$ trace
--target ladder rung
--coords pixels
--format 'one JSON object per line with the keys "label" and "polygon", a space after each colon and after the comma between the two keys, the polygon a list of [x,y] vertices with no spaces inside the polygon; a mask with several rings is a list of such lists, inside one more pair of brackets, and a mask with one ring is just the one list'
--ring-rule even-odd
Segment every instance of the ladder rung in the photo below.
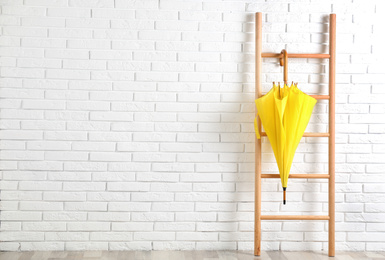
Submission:
{"label": "ladder rung", "polygon": [[330,96],[328,95],[308,95],[318,100],[330,99]]}
{"label": "ladder rung", "polygon": [[261,220],[329,220],[330,218],[329,216],[315,215],[261,215]]}
{"label": "ladder rung", "polygon": [[[318,100],[321,100],[330,99],[330,96],[328,95],[308,95]],[[261,95],[260,97],[264,96],[265,95]]]}
{"label": "ladder rung", "polygon": [[[304,133],[303,136],[304,137],[329,137],[329,133],[322,133],[306,132],[308,133]],[[261,136],[267,136],[266,132],[261,132]]]}
{"label": "ladder rung", "polygon": [[[289,178],[305,178],[303,179],[314,178],[327,179],[331,176],[327,174],[291,174],[290,173]],[[261,174],[261,178],[280,178],[280,175],[278,174]]]}
{"label": "ladder rung", "polygon": [[[288,58],[312,58],[325,59],[330,58],[330,54],[320,54],[316,53],[312,54],[304,53],[288,53]],[[264,58],[281,58],[283,54],[279,53],[263,53],[260,55]]]}

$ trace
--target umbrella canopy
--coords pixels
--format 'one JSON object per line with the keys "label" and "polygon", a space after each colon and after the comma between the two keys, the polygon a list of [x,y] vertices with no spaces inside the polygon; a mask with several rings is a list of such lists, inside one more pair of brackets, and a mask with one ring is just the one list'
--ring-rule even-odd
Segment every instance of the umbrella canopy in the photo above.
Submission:
{"label": "umbrella canopy", "polygon": [[[258,113],[265,131],[271,144],[277,163],[284,192],[284,205],[286,201],[285,194],[287,183],[291,167],[295,152],[309,122],[312,111],[317,100],[309,96],[298,89],[297,85],[292,84],[290,88],[285,84],[283,88],[273,84],[273,88],[265,95],[255,101]],[[254,121],[257,138],[260,138],[257,123],[257,117]]]}

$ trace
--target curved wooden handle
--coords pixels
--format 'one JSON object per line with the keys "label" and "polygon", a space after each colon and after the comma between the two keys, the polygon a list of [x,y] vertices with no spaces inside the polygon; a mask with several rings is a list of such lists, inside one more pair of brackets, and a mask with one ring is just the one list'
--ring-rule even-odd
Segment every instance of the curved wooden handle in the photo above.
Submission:
{"label": "curved wooden handle", "polygon": [[286,50],[284,48],[281,52],[282,56],[282,58],[280,58],[280,65],[284,67],[284,83],[287,84],[288,72],[288,55]]}

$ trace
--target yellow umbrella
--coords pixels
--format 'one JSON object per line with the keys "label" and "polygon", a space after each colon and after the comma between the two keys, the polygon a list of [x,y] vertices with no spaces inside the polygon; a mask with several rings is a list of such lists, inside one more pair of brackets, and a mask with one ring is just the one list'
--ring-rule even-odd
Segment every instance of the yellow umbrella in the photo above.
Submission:
{"label": "yellow umbrella", "polygon": [[[307,95],[298,89],[297,86],[292,84],[290,88],[286,85],[282,88],[273,84],[273,88],[265,95],[255,101],[258,113],[265,131],[269,139],[277,162],[284,194],[284,205],[286,202],[286,198],[285,194],[290,170],[295,152],[306,128],[313,110],[314,106],[317,102],[314,98]],[[257,117],[254,121],[256,134],[258,139],[260,138],[257,123]]]}

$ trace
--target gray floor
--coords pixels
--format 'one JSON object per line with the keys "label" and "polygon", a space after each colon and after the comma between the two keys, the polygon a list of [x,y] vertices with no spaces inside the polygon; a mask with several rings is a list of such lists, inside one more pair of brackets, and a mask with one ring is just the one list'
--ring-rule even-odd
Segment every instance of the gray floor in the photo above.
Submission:
{"label": "gray floor", "polygon": [[385,259],[385,252],[338,252],[334,258],[329,258],[326,252],[292,252],[272,251],[262,252],[261,257],[255,257],[252,251],[86,251],[82,252],[72,251],[46,251],[44,252],[0,252],[0,260],[72,260],[77,260],[81,259],[88,260],[143,260],[246,260],[253,259],[276,260],[320,260],[324,259],[347,260]]}

